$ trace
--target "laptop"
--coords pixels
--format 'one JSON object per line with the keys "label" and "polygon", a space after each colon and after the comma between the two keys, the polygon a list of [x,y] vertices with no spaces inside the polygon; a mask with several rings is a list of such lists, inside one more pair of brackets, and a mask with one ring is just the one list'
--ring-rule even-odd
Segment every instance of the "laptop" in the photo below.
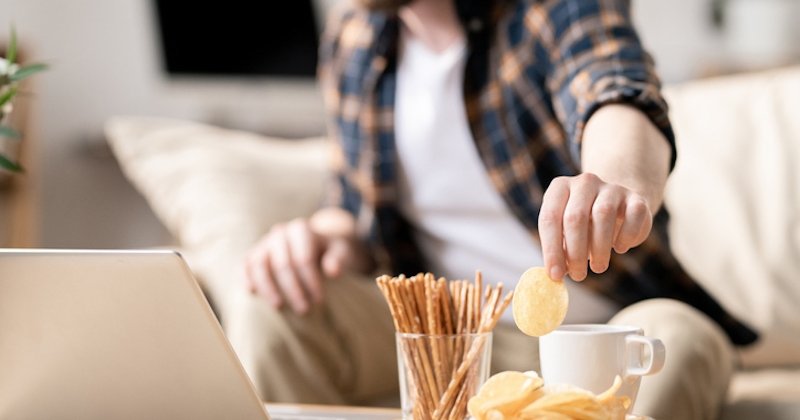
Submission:
{"label": "laptop", "polygon": [[[185,262],[177,252],[167,251],[23,250],[0,249],[0,419],[219,419],[270,420],[270,415],[258,396]],[[378,410],[365,416],[364,410],[326,410],[323,406],[310,409],[288,405],[275,405],[273,419],[387,419],[399,417],[395,410]]]}

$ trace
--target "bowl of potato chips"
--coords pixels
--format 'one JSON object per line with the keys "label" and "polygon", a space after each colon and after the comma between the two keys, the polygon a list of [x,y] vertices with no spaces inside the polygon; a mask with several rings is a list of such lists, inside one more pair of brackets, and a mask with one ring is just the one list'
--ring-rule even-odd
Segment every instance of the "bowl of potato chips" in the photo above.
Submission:
{"label": "bowl of potato chips", "polygon": [[525,372],[508,371],[495,374],[482,386],[477,395],[469,400],[468,411],[475,420],[624,420],[631,401],[626,397],[613,396],[621,385],[621,379],[617,378],[611,388],[598,395],[570,385],[544,385],[544,381],[533,371]]}

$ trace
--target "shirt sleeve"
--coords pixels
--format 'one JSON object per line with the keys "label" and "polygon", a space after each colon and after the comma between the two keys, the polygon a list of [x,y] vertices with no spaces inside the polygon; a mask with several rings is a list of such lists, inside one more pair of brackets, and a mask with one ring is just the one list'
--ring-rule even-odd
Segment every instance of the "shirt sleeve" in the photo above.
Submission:
{"label": "shirt sleeve", "polygon": [[545,70],[546,87],[551,93],[554,110],[569,139],[571,153],[576,162],[580,162],[580,145],[585,124],[595,111],[605,104],[629,104],[641,110],[665,136],[672,150],[670,169],[675,165],[676,153],[674,134],[668,116],[667,105],[660,92],[661,84],[655,71],[653,59],[643,48],[631,22],[629,0],[564,0],[545,2],[541,9],[532,11],[529,15],[542,29],[539,34],[541,44],[548,58]]}
{"label": "shirt sleeve", "polygon": [[323,198],[322,207],[337,207],[342,208],[356,215],[360,206],[360,194],[347,173],[344,145],[342,143],[340,124],[342,118],[341,105],[340,80],[341,67],[344,65],[341,51],[343,31],[347,24],[353,17],[354,11],[348,7],[339,7],[331,13],[320,40],[318,73],[318,79],[325,107],[330,148],[329,171],[326,186],[326,192]]}

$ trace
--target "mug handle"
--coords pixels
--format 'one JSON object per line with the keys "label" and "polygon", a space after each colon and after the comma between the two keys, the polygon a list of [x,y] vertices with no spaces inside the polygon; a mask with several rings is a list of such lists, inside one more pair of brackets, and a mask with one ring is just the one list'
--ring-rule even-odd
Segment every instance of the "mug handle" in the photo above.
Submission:
{"label": "mug handle", "polygon": [[647,366],[635,367],[629,366],[626,373],[629,376],[644,376],[658,373],[663,368],[665,360],[665,346],[661,340],[634,334],[626,336],[626,342],[629,349],[634,345],[642,345],[650,348],[650,359]]}

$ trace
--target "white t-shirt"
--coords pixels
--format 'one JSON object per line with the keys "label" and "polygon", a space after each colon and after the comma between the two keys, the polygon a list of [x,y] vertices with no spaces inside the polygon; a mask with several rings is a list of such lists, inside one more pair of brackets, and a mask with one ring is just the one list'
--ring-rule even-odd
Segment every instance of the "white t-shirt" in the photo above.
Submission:
{"label": "white t-shirt", "polygon": [[[527,268],[543,265],[541,248],[533,236],[512,213],[491,181],[478,153],[469,128],[463,97],[463,81],[467,49],[464,40],[457,41],[441,53],[434,52],[403,28],[401,33],[395,104],[395,122],[396,144],[399,161],[400,210],[415,229],[415,238],[433,273],[451,279],[472,279],[477,269],[481,269],[485,283],[501,283],[509,288],[514,287],[520,276]],[[565,323],[606,322],[619,308],[611,301],[570,280],[565,280],[570,293],[570,306]],[[506,321],[514,320],[509,309],[502,318]]]}

